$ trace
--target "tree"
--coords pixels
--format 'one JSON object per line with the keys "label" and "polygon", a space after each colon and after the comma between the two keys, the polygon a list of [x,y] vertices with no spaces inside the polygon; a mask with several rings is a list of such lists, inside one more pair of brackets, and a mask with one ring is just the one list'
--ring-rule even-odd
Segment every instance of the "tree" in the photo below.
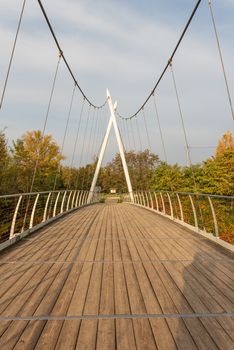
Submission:
{"label": "tree", "polygon": [[203,175],[201,179],[201,190],[206,193],[209,193],[223,195],[234,195],[234,139],[231,132],[226,132],[223,136],[219,141],[216,149],[215,156],[207,160],[203,164]]}
{"label": "tree", "polygon": [[[149,189],[151,186],[153,173],[159,162],[158,156],[152,153],[148,150],[137,152],[130,151],[125,153],[126,160],[133,188],[134,189]],[[101,169],[100,178],[99,176],[98,184],[104,191],[109,192],[111,188],[116,188],[118,192],[122,192],[122,193],[127,191],[127,187],[121,159],[120,154],[116,154],[115,158],[106,166]]]}
{"label": "tree", "polygon": [[229,152],[234,152],[234,138],[231,131],[227,131],[219,141],[217,146],[215,156],[218,157],[222,156],[224,153]]}
{"label": "tree", "polygon": [[6,139],[5,135],[3,131],[0,131],[0,193],[4,193],[7,185],[6,180],[7,180],[7,176],[9,165],[10,158],[9,155]]}
{"label": "tree", "polygon": [[155,169],[153,177],[153,184],[152,189],[154,190],[167,191],[181,191],[184,186],[184,181],[183,174],[181,168],[177,164],[175,165],[170,165],[164,162],[163,162]]}
{"label": "tree", "polygon": [[52,187],[56,172],[59,168],[60,163],[64,156],[60,152],[59,147],[53,139],[51,135],[42,135],[40,130],[27,132],[22,137],[22,138],[13,143],[12,153],[13,161],[17,171],[17,182],[20,191],[26,192],[30,190],[32,179],[36,167],[36,173],[34,190],[37,191],[49,189]]}

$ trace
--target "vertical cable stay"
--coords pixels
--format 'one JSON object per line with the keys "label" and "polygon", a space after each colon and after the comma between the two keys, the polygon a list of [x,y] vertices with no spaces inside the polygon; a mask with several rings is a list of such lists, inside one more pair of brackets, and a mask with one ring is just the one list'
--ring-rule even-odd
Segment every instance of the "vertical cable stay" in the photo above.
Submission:
{"label": "vertical cable stay", "polygon": [[[90,118],[91,104],[89,104],[88,115],[86,122],[83,138],[82,148],[81,150],[80,163],[79,167],[80,169],[83,160],[83,156],[85,147],[86,136],[87,134],[88,125]],[[84,168],[84,173],[83,175],[81,188],[83,191],[84,186],[85,174],[85,166]]]}
{"label": "vertical cable stay", "polygon": [[33,191],[34,184],[37,171],[41,154],[41,150],[40,147],[44,137],[47,124],[51,106],[52,101],[54,94],[57,78],[59,67],[61,60],[61,55],[59,52],[59,56],[54,76],[51,90],[48,104],[45,118],[42,131],[41,140],[39,140],[38,151],[36,162],[33,173],[30,189],[30,193],[34,192]]}
{"label": "vertical cable stay", "polygon": [[[172,75],[173,84],[177,101],[179,111],[184,135],[185,143],[187,151],[188,160],[192,173],[192,177],[194,185],[195,193],[199,192],[198,191],[198,187],[196,179],[194,170],[192,166],[192,163],[190,149],[188,142],[187,134],[184,122],[184,120],[181,105],[175,77],[172,61],[169,61]],[[201,218],[202,224],[205,229],[203,216],[200,204],[200,200],[198,196],[198,206]]]}
{"label": "vertical cable stay", "polygon": [[123,123],[127,123],[125,124],[126,126],[126,133],[128,141],[129,149],[130,152],[131,150],[131,144],[130,137],[129,133],[128,120],[123,120]]}
{"label": "vertical cable stay", "polygon": [[[31,183],[29,191],[29,193],[32,193],[33,191],[35,180],[37,172],[41,154],[41,144],[43,141],[47,124],[48,119],[52,101],[54,93],[60,63],[61,59],[61,55],[59,52],[59,56],[54,76],[51,90],[48,104],[45,118],[43,126],[41,138],[38,143],[38,148],[36,160],[35,165],[33,171]],[[26,218],[28,213],[29,205],[31,197],[29,195],[29,198],[27,202],[24,220],[23,227],[25,226]]]}
{"label": "vertical cable stay", "polygon": [[82,99],[82,101],[81,110],[79,116],[77,128],[76,136],[73,150],[72,157],[70,165],[69,179],[68,182],[68,189],[70,189],[71,181],[71,174],[72,168],[74,164],[74,161],[77,148],[77,144],[78,142],[80,129],[82,117],[83,116],[83,112],[85,100],[84,96]]}
{"label": "vertical cable stay", "polygon": [[23,3],[21,11],[19,20],[15,37],[11,54],[9,62],[6,76],[3,88],[3,90],[0,103],[0,110],[1,110],[3,103],[6,90],[9,78],[10,73],[13,60],[16,47],[18,37],[21,25],[24,12],[26,1],[27,0],[23,0]]}
{"label": "vertical cable stay", "polygon": [[[74,99],[74,97],[76,89],[76,85],[75,83],[73,88],[71,100],[70,102],[68,114],[66,122],[65,129],[63,137],[62,144],[61,148],[60,153],[62,156],[64,148],[67,134],[68,127],[71,115]],[[57,169],[56,173],[53,187],[53,191],[55,191],[57,183],[59,172],[61,168],[61,164],[59,164],[57,168]]]}
{"label": "vertical cable stay", "polygon": [[[90,173],[92,172],[91,169],[93,163],[92,144],[92,140],[94,139],[95,133],[94,124],[95,126],[95,120],[96,108],[94,108],[91,123],[90,133],[88,142],[87,153],[87,167],[88,165],[87,173],[86,182],[88,185],[89,186]],[[89,160],[89,156],[90,154],[90,158]]]}
{"label": "vertical cable stay", "polygon": [[140,150],[143,151],[142,146],[142,142],[140,132],[138,120],[137,116],[135,119],[136,121],[137,130],[140,146]]}
{"label": "vertical cable stay", "polygon": [[93,137],[91,141],[92,142],[91,145],[91,153],[92,161],[95,157],[95,141],[97,132],[98,120],[98,109],[96,108],[94,108],[94,133]]}
{"label": "vertical cable stay", "polygon": [[175,76],[173,66],[172,61],[170,61],[170,65],[172,77],[174,89],[177,101],[179,111],[182,127],[184,137],[187,153],[189,165],[190,167],[192,164],[190,152],[190,149],[188,141],[187,134],[185,126],[184,121],[182,110],[182,109],[178,92]]}
{"label": "vertical cable stay", "polygon": [[129,123],[130,131],[130,132],[132,136],[133,142],[134,150],[136,150],[136,143],[135,139],[134,130],[132,122],[132,119],[127,119],[130,120],[130,125]]}
{"label": "vertical cable stay", "polygon": [[221,65],[225,82],[228,98],[232,115],[232,119],[234,120],[234,112],[231,95],[228,82],[223,56],[220,43],[219,37],[215,20],[214,13],[212,7],[212,0],[208,0],[209,9],[210,9],[211,18],[215,35],[216,40],[219,54],[220,58]]}
{"label": "vertical cable stay", "polygon": [[157,105],[155,94],[153,94],[153,100],[156,114],[157,122],[158,122],[158,126],[160,134],[162,144],[164,156],[164,158],[166,162],[168,161],[167,156],[166,149],[164,141],[164,139],[161,126],[160,118]]}
{"label": "vertical cable stay", "polygon": [[[99,149],[100,147],[99,145],[100,141],[101,125],[101,118],[103,111],[104,108],[98,108],[97,111],[97,123],[98,121],[97,128],[97,132],[95,138],[94,144],[95,158],[97,158],[99,153]],[[101,110],[101,114],[100,112]]]}
{"label": "vertical cable stay", "polygon": [[144,122],[144,124],[146,132],[147,139],[149,148],[149,150],[152,150],[151,145],[149,134],[149,131],[147,125],[145,113],[144,109],[143,107],[142,111]]}

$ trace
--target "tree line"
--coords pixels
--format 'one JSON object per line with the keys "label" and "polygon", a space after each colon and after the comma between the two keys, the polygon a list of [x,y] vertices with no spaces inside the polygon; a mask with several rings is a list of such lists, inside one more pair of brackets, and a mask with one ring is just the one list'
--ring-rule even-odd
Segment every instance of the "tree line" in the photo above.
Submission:
{"label": "tree line", "polygon": [[[96,164],[96,160],[91,164],[77,168],[62,165],[65,158],[61,153],[58,145],[51,135],[43,135],[39,130],[26,132],[20,139],[13,142],[12,146],[8,147],[5,133],[0,131],[0,194],[29,192],[31,188],[35,192],[56,189],[89,189],[91,184]],[[158,156],[147,150],[137,152],[133,151],[126,152],[126,158],[132,183],[133,190],[158,190],[188,192],[195,192],[224,195],[234,195],[234,139],[231,132],[226,132],[218,142],[214,155],[201,163],[184,167],[177,164],[171,165],[160,160]],[[120,155],[116,154],[113,160],[101,168],[97,185],[101,187],[102,191],[108,193],[112,187],[122,193],[127,191]]]}

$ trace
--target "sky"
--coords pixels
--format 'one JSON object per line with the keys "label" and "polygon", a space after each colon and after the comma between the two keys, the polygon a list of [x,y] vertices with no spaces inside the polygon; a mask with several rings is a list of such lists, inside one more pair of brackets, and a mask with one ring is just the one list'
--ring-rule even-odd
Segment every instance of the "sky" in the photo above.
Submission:
{"label": "sky", "polygon": [[[195,0],[150,0],[146,1],[132,0],[97,0],[44,0],[43,3],[65,55],[80,85],[92,103],[100,105],[105,101],[107,88],[110,90],[113,100],[118,102],[118,112],[125,117],[132,115],[142,105],[161,73],[175,45],[196,2]],[[228,130],[233,131],[233,124],[208,6],[208,0],[203,0],[199,9],[173,62],[180,101],[193,163],[201,162],[213,154],[219,138]],[[58,58],[58,52],[36,0],[27,0],[3,106],[0,112],[0,130],[5,129],[9,146],[27,130],[42,129],[46,113],[53,78]],[[169,163],[186,164],[186,152],[179,111],[173,87],[171,74],[169,70],[158,87],[156,98]],[[61,63],[45,133],[50,133],[61,146],[73,88],[73,83],[65,66]],[[217,0],[212,2],[222,49],[231,95],[234,100],[234,73],[232,68],[234,56],[234,0]],[[21,8],[23,1],[15,0],[0,2],[0,94],[1,94]],[[78,166],[91,160],[94,154],[98,150],[108,122],[109,112],[107,107],[98,116],[98,137],[93,140],[92,133],[95,129],[95,115],[91,109],[87,129],[88,107],[85,104],[78,141],[74,164]],[[150,147],[141,113],[138,118],[140,138],[137,133],[136,121],[128,122],[129,129],[134,133],[134,137],[127,135],[126,122],[118,121],[125,148],[142,150]],[[63,152],[67,157],[65,163],[70,165],[75,141],[76,133],[82,101],[81,96],[76,92]],[[151,99],[145,108],[146,119],[152,151],[164,160],[163,151],[153,102]],[[113,131],[104,158],[105,163],[111,160],[118,151]],[[82,146],[86,152],[81,155]]]}

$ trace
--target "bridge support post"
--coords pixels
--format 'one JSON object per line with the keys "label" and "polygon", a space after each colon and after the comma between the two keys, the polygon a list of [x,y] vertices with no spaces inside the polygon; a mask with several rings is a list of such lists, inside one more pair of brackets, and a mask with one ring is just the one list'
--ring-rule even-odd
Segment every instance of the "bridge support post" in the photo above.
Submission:
{"label": "bridge support post", "polygon": [[119,130],[116,119],[115,113],[117,106],[117,102],[113,105],[111,97],[109,92],[107,89],[107,98],[111,115],[104,139],[102,144],[98,160],[95,172],[91,186],[87,202],[87,205],[91,203],[92,198],[96,184],[100,170],[105,151],[109,137],[112,125],[113,125],[119,150],[122,163],[126,180],[129,194],[132,203],[133,201],[134,203],[134,198],[130,178],[126,161],[125,156],[124,149]]}

